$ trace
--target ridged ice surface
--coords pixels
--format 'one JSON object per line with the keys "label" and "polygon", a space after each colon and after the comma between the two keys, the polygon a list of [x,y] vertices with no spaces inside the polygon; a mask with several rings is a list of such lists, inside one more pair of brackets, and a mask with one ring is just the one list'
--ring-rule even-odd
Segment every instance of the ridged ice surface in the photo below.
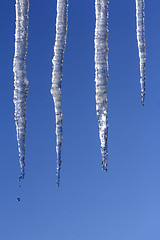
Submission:
{"label": "ridged ice surface", "polygon": [[141,101],[142,105],[144,105],[145,91],[145,68],[146,58],[145,41],[145,33],[144,16],[144,6],[145,8],[144,0],[136,0],[136,10],[137,28],[137,37],[139,53],[140,63],[140,75],[141,93]]}
{"label": "ridged ice surface", "polygon": [[108,131],[108,113],[107,96],[107,92],[108,70],[108,7],[109,1],[107,0],[95,0],[95,11],[96,17],[95,38],[95,74],[96,96],[96,109],[98,121],[99,129],[99,134],[101,143],[102,165],[102,169],[106,170],[107,172],[107,165],[108,151],[107,147]]}
{"label": "ridged ice surface", "polygon": [[15,52],[13,64],[14,80],[14,95],[15,113],[14,117],[16,125],[17,137],[19,154],[19,158],[21,170],[21,175],[19,179],[24,178],[25,172],[25,143],[26,121],[26,100],[28,89],[28,83],[26,75],[26,60],[27,48],[28,42],[27,44],[28,34],[28,20],[29,4],[29,0],[16,0],[16,6],[15,4],[16,12],[16,18],[15,41]]}
{"label": "ridged ice surface", "polygon": [[56,29],[56,33],[54,49],[54,56],[52,62],[53,63],[52,80],[51,93],[53,96],[55,108],[56,124],[56,130],[57,144],[56,148],[57,156],[57,185],[59,186],[60,179],[61,159],[61,155],[62,135],[62,119],[63,119],[61,99],[61,84],[62,80],[63,62],[64,54],[66,43],[67,30],[68,18],[68,0],[57,0],[57,8]]}

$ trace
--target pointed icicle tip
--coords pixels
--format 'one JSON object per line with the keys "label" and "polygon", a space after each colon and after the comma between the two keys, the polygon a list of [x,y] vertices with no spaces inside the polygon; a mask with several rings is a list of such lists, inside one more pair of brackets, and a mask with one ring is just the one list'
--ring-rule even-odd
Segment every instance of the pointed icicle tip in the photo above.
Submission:
{"label": "pointed icicle tip", "polygon": [[141,105],[144,106],[144,97],[142,97],[141,100]]}
{"label": "pointed icicle tip", "polygon": [[144,91],[142,92],[141,93],[141,103],[143,107],[144,105],[145,99],[145,88],[144,86]]}
{"label": "pointed icicle tip", "polygon": [[102,170],[106,171],[106,173],[108,169],[107,168],[107,164],[104,164],[104,162],[102,162]]}
{"label": "pointed icicle tip", "polygon": [[56,173],[57,179],[57,184],[56,184],[58,188],[60,184],[60,173],[62,160],[61,159],[57,159],[57,169]]}

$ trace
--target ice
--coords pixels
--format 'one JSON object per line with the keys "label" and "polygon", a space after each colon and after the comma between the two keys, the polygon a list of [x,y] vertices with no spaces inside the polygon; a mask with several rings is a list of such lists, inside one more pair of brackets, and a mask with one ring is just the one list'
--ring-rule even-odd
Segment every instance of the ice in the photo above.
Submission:
{"label": "ice", "polygon": [[16,6],[15,4],[16,12],[16,18],[15,41],[15,53],[13,62],[14,82],[14,96],[15,112],[14,117],[16,126],[17,136],[19,154],[19,158],[21,171],[21,175],[19,179],[24,178],[25,172],[25,143],[26,121],[26,100],[28,89],[28,81],[26,75],[26,60],[27,48],[28,42],[27,44],[28,34],[28,20],[29,4],[29,0],[16,0]]}
{"label": "ice", "polygon": [[146,55],[145,44],[145,32],[144,15],[144,9],[145,5],[144,0],[136,0],[136,10],[137,28],[137,37],[139,53],[140,65],[140,75],[141,93],[141,101],[142,105],[144,105],[145,93],[145,77],[146,79],[145,72]]}
{"label": "ice", "polygon": [[52,76],[52,80],[51,93],[53,97],[55,107],[56,127],[57,144],[56,148],[57,156],[57,184],[59,187],[60,180],[61,158],[61,152],[62,138],[63,140],[62,133],[62,124],[63,116],[62,112],[61,93],[62,74],[63,68],[63,62],[64,54],[66,43],[67,32],[68,16],[68,0],[57,0],[57,8],[56,29],[56,33],[54,49],[54,56],[52,61],[53,65]]}
{"label": "ice", "polygon": [[108,70],[108,50],[109,52],[108,45],[108,9],[109,1],[107,0],[95,0],[96,25],[95,30],[95,75],[96,97],[96,107],[99,129],[99,135],[101,143],[102,165],[102,169],[107,170],[108,148],[107,144],[108,136],[108,115],[107,94]]}

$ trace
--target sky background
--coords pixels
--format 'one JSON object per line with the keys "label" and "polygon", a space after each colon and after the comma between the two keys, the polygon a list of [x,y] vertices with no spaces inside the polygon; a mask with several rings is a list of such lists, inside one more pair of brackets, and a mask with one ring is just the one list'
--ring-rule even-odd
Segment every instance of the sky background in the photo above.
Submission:
{"label": "sky background", "polygon": [[[13,72],[12,67],[14,52],[15,11],[15,1],[1,0],[0,17],[0,74],[1,78],[0,97],[0,207],[0,239],[7,240],[26,240],[30,239],[47,240],[143,240],[160,240],[160,115],[160,81],[159,77],[160,65],[160,50],[159,46],[160,38],[160,31],[158,27],[160,20],[159,10],[160,2],[147,0],[145,5],[146,43],[147,58],[146,67],[146,93],[145,106],[141,107],[140,98],[139,65],[136,31],[135,1],[121,0],[110,1],[109,8],[109,77],[108,88],[109,130],[108,147],[109,151],[108,168],[108,173],[101,171],[101,156],[95,105],[94,60],[94,31],[95,23],[94,0],[69,1],[69,21],[67,43],[65,54],[62,89],[63,126],[62,166],[60,187],[56,188],[56,151],[55,120],[53,99],[50,93],[53,50],[55,35],[56,7],[56,0],[38,0],[30,1],[28,50],[27,59],[27,75],[29,82],[29,89],[27,101],[26,156],[26,174],[20,190],[18,186],[18,179],[20,172],[14,115],[13,92]],[[20,202],[16,201],[17,197],[21,198]]]}

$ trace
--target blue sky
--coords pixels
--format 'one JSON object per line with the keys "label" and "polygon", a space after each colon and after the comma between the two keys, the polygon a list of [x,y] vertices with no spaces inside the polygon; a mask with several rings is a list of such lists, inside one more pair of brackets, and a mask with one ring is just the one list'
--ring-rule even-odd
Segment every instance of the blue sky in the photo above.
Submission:
{"label": "blue sky", "polygon": [[[109,132],[108,147],[109,151],[108,172],[106,173],[101,170],[101,160],[100,145],[95,107],[94,64],[94,29],[95,23],[94,0],[69,1],[69,22],[67,43],[64,61],[63,84],[62,82],[63,133],[61,183],[59,188],[56,187],[56,146],[54,106],[50,92],[53,50],[55,35],[56,0],[36,1],[30,1],[29,42],[27,60],[27,74],[29,82],[29,91],[27,99],[26,165],[26,174],[20,190],[18,186],[18,178],[20,174],[14,117],[13,92],[13,76],[12,65],[14,53],[15,11],[14,1],[5,0],[1,3],[0,16],[0,74],[1,78],[0,99],[1,116],[0,121],[1,130],[0,139],[0,194],[0,238],[4,240],[26,240],[30,239],[47,240],[55,239],[60,240],[107,240],[142,240],[159,240],[160,236],[159,226],[160,222],[160,142],[159,138],[160,132],[160,97],[159,93],[160,83],[159,79],[160,33],[158,26],[160,19],[159,11],[160,5],[159,1],[146,1],[145,11],[147,60],[146,65],[146,92],[145,107],[140,106],[139,62],[136,35],[135,6],[135,1],[110,1],[109,8],[109,71],[108,94],[109,118]],[[15,200],[19,195],[21,199],[20,203]]]}

